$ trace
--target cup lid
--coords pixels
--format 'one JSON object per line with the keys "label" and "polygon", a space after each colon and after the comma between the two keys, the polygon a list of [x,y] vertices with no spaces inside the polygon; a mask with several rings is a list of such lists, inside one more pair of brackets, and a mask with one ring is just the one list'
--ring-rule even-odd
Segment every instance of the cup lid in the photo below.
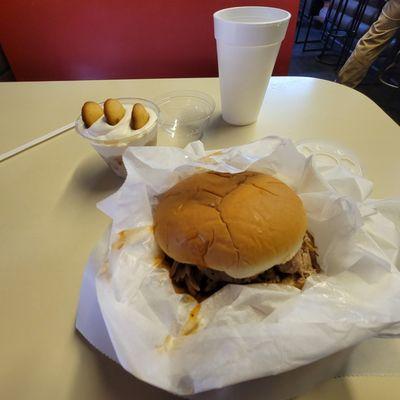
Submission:
{"label": "cup lid", "polygon": [[297,150],[307,157],[313,155],[317,166],[323,171],[326,171],[337,166],[341,166],[356,175],[363,176],[363,174],[360,162],[355,154],[349,149],[341,147],[330,141],[326,140],[302,140],[297,143]]}
{"label": "cup lid", "polygon": [[154,100],[160,110],[159,119],[159,125],[165,127],[199,123],[208,118],[212,115],[215,109],[215,103],[212,97],[207,94],[206,93],[194,90],[178,90],[163,94]]}

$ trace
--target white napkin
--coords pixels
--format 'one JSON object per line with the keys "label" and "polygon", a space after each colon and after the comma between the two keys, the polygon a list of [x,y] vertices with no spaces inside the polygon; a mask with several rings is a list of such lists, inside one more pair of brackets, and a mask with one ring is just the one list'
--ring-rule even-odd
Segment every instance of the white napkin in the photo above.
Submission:
{"label": "white napkin", "polygon": [[[96,281],[98,301],[113,347],[122,366],[140,379],[174,393],[187,395],[293,369],[344,349],[391,328],[400,321],[399,227],[400,201],[366,201],[372,186],[366,179],[351,174],[340,168],[320,174],[313,165],[312,159],[299,154],[291,141],[275,137],[268,137],[253,143],[212,153],[207,153],[199,141],[184,148],[143,147],[128,149],[124,158],[129,176],[120,190],[98,205],[112,220],[108,254]],[[227,172],[239,172],[247,169],[272,174],[294,188],[302,198],[308,214],[309,228],[315,237],[324,274],[309,278],[303,291],[290,287],[270,285],[228,285],[202,303],[199,310],[192,298],[174,293],[166,270],[155,265],[159,252],[152,234],[152,208],[156,195],[163,192],[183,178],[201,170],[208,169]],[[187,334],[190,311],[199,311],[193,327],[194,333]]]}

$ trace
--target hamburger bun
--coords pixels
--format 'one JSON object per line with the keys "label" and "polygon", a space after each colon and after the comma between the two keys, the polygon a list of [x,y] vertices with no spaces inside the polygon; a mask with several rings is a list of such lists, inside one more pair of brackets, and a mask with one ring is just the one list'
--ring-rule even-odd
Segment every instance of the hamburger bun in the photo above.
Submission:
{"label": "hamburger bun", "polygon": [[181,181],[159,197],[159,201],[154,211],[155,237],[158,244],[167,255],[178,262],[221,271],[234,278],[247,278],[258,274],[274,266],[289,261],[301,247],[307,226],[306,214],[301,200],[292,189],[281,181],[269,175],[248,171],[236,174],[219,173],[210,171],[194,175]]}

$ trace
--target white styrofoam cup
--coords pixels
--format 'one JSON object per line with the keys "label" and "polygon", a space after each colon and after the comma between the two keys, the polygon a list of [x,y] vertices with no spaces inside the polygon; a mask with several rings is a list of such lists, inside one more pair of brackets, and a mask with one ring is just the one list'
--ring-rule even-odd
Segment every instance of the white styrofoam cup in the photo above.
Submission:
{"label": "white styrofoam cup", "polygon": [[268,7],[234,7],[217,11],[214,15],[214,31],[217,44],[217,50],[221,97],[222,115],[225,121],[234,125],[247,125],[256,122],[265,93],[280,47],[281,43],[285,36],[291,14],[284,10]]}

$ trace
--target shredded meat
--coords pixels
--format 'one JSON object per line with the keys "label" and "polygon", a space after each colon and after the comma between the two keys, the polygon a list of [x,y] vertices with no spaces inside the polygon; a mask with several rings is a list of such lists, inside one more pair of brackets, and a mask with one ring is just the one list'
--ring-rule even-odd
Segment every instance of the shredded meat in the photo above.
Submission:
{"label": "shredded meat", "polygon": [[262,283],[278,283],[291,285],[301,289],[304,285],[306,279],[311,275],[320,272],[320,268],[317,259],[318,255],[313,236],[307,231],[301,248],[291,260],[284,264],[277,265],[255,276],[242,279],[235,279],[222,272],[209,269],[201,269],[195,265],[178,263],[166,256],[166,266],[169,270],[170,277],[176,289],[180,292],[187,293],[191,295],[199,301],[201,301],[208,297],[229,283],[243,284]]}

